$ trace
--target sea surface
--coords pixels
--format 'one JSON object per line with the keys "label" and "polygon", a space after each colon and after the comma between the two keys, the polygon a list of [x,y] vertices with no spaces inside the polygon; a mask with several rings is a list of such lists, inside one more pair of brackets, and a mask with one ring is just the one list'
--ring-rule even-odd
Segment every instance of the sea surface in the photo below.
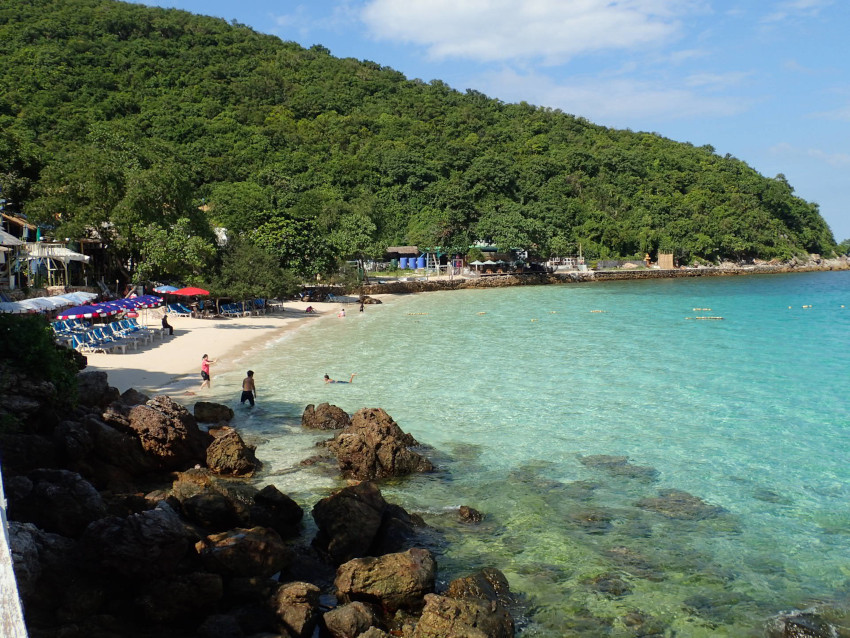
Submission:
{"label": "sea surface", "polygon": [[[441,539],[436,545],[441,583],[488,565],[501,569],[520,598],[518,635],[528,638],[575,636],[763,636],[766,621],[778,613],[825,605],[845,608],[850,586],[850,373],[850,271],[777,275],[591,283],[429,293],[397,297],[361,312],[349,305],[347,318],[321,318],[262,349],[245,353],[240,363],[256,371],[258,402],[253,411],[236,405],[235,425],[253,442],[266,466],[258,482],[275,484],[306,508],[342,484],[335,472],[298,465],[328,433],[302,432],[299,419],[307,403],[331,402],[351,413],[362,407],[382,407],[423,445],[439,471],[381,484],[385,498],[425,517]],[[218,399],[236,404],[243,370],[216,376]],[[472,506],[487,516],[479,526],[457,523],[457,507]],[[323,384],[323,374],[342,380],[357,372],[353,384]]]}

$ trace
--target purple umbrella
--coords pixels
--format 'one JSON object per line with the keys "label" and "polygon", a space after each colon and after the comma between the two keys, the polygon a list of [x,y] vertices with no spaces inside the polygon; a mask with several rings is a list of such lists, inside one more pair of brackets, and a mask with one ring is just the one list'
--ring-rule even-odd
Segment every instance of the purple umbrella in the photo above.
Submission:
{"label": "purple umbrella", "polygon": [[78,306],[66,310],[56,315],[56,319],[60,320],[101,317],[113,315],[117,313],[117,309],[104,307],[101,303],[97,305]]}
{"label": "purple umbrella", "polygon": [[128,300],[136,303],[136,307],[147,308],[153,308],[162,305],[163,299],[160,297],[152,295],[142,295],[137,297],[131,298]]}

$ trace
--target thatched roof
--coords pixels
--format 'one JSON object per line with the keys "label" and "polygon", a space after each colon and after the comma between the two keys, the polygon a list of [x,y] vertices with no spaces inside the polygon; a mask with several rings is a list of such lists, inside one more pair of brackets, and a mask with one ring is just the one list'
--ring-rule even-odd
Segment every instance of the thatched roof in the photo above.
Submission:
{"label": "thatched roof", "polygon": [[391,246],[386,248],[386,253],[391,254],[419,256],[420,252],[417,246]]}

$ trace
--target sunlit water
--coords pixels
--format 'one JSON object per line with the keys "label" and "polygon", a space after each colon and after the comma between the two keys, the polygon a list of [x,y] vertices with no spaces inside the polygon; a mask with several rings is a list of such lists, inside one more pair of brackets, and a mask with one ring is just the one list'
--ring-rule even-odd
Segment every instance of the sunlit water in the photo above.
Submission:
{"label": "sunlit water", "polygon": [[[424,445],[440,471],[380,486],[386,498],[424,516],[448,541],[438,557],[441,579],[447,580],[485,566],[499,567],[525,601],[519,635],[537,637],[614,635],[761,636],[765,619],[780,611],[844,599],[850,577],[850,485],[847,333],[850,326],[850,272],[840,272],[506,288],[403,296],[359,314],[352,305],[346,318],[322,318],[243,359],[255,371],[259,393],[256,409],[238,408],[235,423],[249,439],[259,442],[258,455],[266,464],[260,483],[273,483],[308,507],[340,484],[335,474],[297,465],[325,435],[301,431],[300,417],[307,403],[331,402],[351,413],[362,407],[381,407]],[[656,498],[672,488],[693,495],[696,508],[669,511]],[[217,377],[217,396],[230,402],[237,396],[242,370]],[[457,524],[455,508],[469,504],[487,515],[481,526]],[[339,380],[356,371],[354,384],[323,384],[324,372]],[[628,463],[602,465],[594,455],[626,456]]]}

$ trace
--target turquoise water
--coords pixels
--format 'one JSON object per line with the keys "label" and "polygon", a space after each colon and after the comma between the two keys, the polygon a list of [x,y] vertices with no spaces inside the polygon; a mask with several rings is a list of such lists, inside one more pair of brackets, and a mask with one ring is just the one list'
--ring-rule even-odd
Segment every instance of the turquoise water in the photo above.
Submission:
{"label": "turquoise water", "polygon": [[[352,412],[362,407],[382,407],[425,446],[440,471],[380,486],[388,499],[425,516],[450,542],[439,558],[441,577],[447,580],[487,564],[499,567],[527,603],[519,634],[528,637],[613,635],[760,636],[765,619],[780,611],[840,600],[850,582],[850,469],[846,452],[850,435],[850,407],[846,395],[850,355],[846,346],[850,317],[850,272],[523,287],[403,296],[344,318],[329,317],[292,332],[267,349],[246,354],[245,364],[255,370],[259,393],[256,411],[238,410],[237,427],[259,443],[258,456],[268,464],[260,481],[273,483],[307,506],[340,483],[334,475],[296,465],[324,435],[301,432],[300,417],[306,404],[327,401]],[[666,489],[688,492],[698,508],[664,514],[654,505]],[[482,526],[457,525],[454,510],[468,504],[487,515]],[[217,377],[218,392],[236,396],[242,371]],[[357,371],[353,385],[322,383],[324,372],[339,380]],[[596,454],[628,457],[617,464],[602,464]]]}

